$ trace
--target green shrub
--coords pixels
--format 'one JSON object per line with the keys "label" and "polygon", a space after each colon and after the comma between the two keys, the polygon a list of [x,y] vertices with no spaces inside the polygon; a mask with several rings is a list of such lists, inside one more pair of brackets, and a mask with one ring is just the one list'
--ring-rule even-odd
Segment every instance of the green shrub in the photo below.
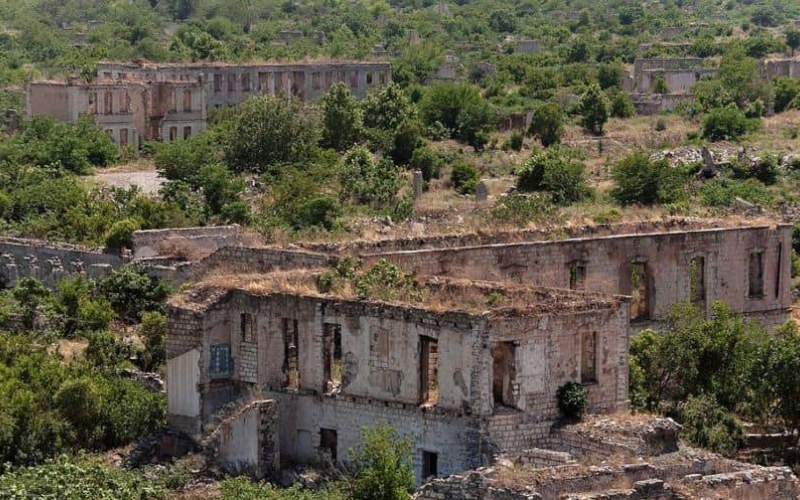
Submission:
{"label": "green shrub", "polygon": [[655,125],[655,130],[658,131],[665,131],[667,128],[667,123],[665,119],[663,118],[658,118]]}
{"label": "green shrub", "polygon": [[623,92],[615,92],[611,94],[610,101],[610,112],[611,116],[619,118],[628,118],[633,116],[637,113],[635,107],[629,96]]}
{"label": "green shrub", "polygon": [[758,121],[748,119],[742,111],[737,108],[732,106],[717,108],[711,110],[704,120],[702,136],[707,139],[712,141],[727,140],[733,140],[737,139],[749,131],[756,129]]}
{"label": "green shrub", "polygon": [[557,103],[547,102],[536,107],[528,129],[529,134],[539,139],[544,147],[559,143],[563,132],[565,119],[563,110]]}
{"label": "green shrub", "polygon": [[586,198],[590,193],[586,180],[585,168],[583,164],[569,157],[567,152],[558,148],[551,148],[535,154],[522,166],[518,173],[517,187],[521,192],[544,191],[549,192],[553,203],[560,204],[569,204]]}
{"label": "green shrub", "polygon": [[729,457],[734,455],[742,445],[744,441],[744,432],[741,424],[732,413],[723,408],[712,396],[702,395],[698,396],[690,396],[681,411],[681,421],[683,428],[681,435],[687,442],[695,446],[705,448]]}
{"label": "green shrub", "polygon": [[113,224],[107,232],[105,238],[105,247],[111,250],[118,251],[124,248],[130,249],[133,245],[133,233],[141,228],[138,219],[128,218],[117,221]]}
{"label": "green shrub", "polygon": [[295,229],[301,229],[315,226],[330,230],[334,228],[338,217],[342,214],[342,210],[341,206],[337,200],[328,196],[321,196],[307,201],[298,206],[296,210],[290,218],[291,225]]}
{"label": "green shrub", "polygon": [[731,166],[732,178],[742,180],[752,178],[758,180],[767,185],[771,185],[777,182],[780,172],[779,161],[777,157],[773,155],[766,155],[752,164],[734,162]]}
{"label": "green shrub", "polygon": [[581,124],[586,132],[596,135],[602,135],[605,124],[609,118],[610,106],[608,99],[604,93],[596,83],[589,86],[581,98],[578,105],[578,111],[581,116]]}
{"label": "green shrub", "polygon": [[668,203],[674,202],[686,195],[685,190],[686,181],[685,173],[677,168],[670,167],[665,160],[651,162],[648,156],[642,152],[635,152],[622,159],[612,167],[611,174],[615,184],[610,193],[621,205]]}
{"label": "green shrub", "polygon": [[479,170],[473,165],[464,161],[460,160],[453,164],[451,175],[451,183],[456,191],[460,194],[470,194],[474,193],[478,182],[480,178]]}
{"label": "green shrub", "polygon": [[558,209],[551,201],[551,196],[529,195],[514,193],[509,195],[498,198],[487,216],[488,222],[496,224],[509,224],[516,226],[523,227],[533,222],[556,222],[558,218]]}
{"label": "green shrub", "polygon": [[125,266],[99,281],[98,286],[99,292],[110,302],[112,307],[119,317],[129,322],[134,323],[139,321],[144,313],[148,311],[155,311],[164,312],[164,303],[171,290],[166,283],[150,277],[141,269],[135,266]]}
{"label": "green shrub", "polygon": [[412,470],[412,442],[407,439],[402,439],[394,429],[385,425],[363,428],[361,434],[361,444],[349,453],[357,471],[352,483],[353,500],[408,500],[409,496],[414,484],[414,476]]}
{"label": "green shrub", "polygon": [[588,405],[588,391],[583,385],[577,382],[571,381],[564,384],[558,388],[556,393],[557,405],[562,414],[567,418],[574,419],[581,419],[586,410]]}
{"label": "green shrub", "polygon": [[440,175],[441,164],[442,162],[440,157],[434,150],[424,144],[423,146],[417,147],[414,151],[410,165],[412,169],[421,171],[423,178],[426,183],[435,178],[438,179]]}
{"label": "green shrub", "polygon": [[166,361],[166,354],[165,350],[166,342],[166,318],[164,314],[156,311],[150,311],[142,314],[141,324],[139,326],[139,335],[142,339],[144,347],[140,357],[140,366],[145,371],[154,371]]}
{"label": "green shrub", "polygon": [[762,205],[770,205],[774,199],[773,193],[762,183],[754,179],[741,180],[722,178],[718,178],[705,182],[700,188],[699,193],[702,203],[707,206],[716,207],[731,207],[736,198],[740,198],[750,202]]}
{"label": "green shrub", "polygon": [[511,135],[509,139],[509,146],[512,150],[517,151],[521,150],[524,142],[524,138],[523,134],[518,131],[514,131]]}

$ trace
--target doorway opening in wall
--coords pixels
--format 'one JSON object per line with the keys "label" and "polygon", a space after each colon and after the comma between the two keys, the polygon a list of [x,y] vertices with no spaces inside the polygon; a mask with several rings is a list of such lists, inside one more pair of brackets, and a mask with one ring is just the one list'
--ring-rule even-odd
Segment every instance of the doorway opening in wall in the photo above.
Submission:
{"label": "doorway opening in wall", "polygon": [[340,387],[342,379],[342,356],[341,333],[341,325],[329,323],[323,323],[323,365],[324,383],[323,392],[330,392]]}
{"label": "doorway opening in wall", "polygon": [[692,303],[697,304],[705,303],[706,299],[705,268],[704,257],[698,256],[691,259],[689,265],[690,287],[690,299]]}
{"label": "doorway opening in wall", "polygon": [[635,262],[630,265],[631,297],[630,315],[631,321],[642,321],[650,319],[650,288],[648,284],[648,267],[646,262]]}
{"label": "doorway opening in wall", "polygon": [[333,463],[337,460],[337,451],[338,445],[337,430],[321,428],[320,431],[320,444],[319,449],[321,461],[325,462],[325,458],[328,456]]}
{"label": "doorway opening in wall", "polygon": [[422,476],[423,480],[432,477],[438,477],[438,454],[434,452],[426,451],[422,451]]}
{"label": "doorway opening in wall", "polygon": [[503,406],[514,407],[513,388],[513,383],[516,374],[515,359],[515,346],[513,342],[498,342],[491,349],[493,372],[492,370],[493,378],[492,389],[494,406]]}
{"label": "doorway opening in wall", "polygon": [[436,339],[429,337],[420,337],[420,387],[419,402],[423,405],[437,405],[439,397],[438,372],[438,343]]}
{"label": "doorway opening in wall", "polygon": [[298,324],[297,320],[287,318],[283,318],[282,323],[282,328],[284,344],[284,365],[283,369],[284,377],[284,388],[291,389],[299,389],[299,345]]}

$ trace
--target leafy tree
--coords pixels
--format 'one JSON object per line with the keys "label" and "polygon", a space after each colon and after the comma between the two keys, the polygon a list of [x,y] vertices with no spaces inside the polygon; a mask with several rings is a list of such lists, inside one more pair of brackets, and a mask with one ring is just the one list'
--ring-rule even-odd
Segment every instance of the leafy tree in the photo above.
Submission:
{"label": "leafy tree", "polygon": [[410,440],[400,438],[396,430],[385,425],[362,428],[362,444],[350,452],[351,458],[358,471],[352,483],[352,495],[355,500],[406,500],[410,498],[410,494],[414,481],[411,465],[412,444]]}
{"label": "leafy tree", "polygon": [[800,83],[797,79],[786,77],[779,77],[772,81],[772,86],[774,94],[774,109],[777,114],[788,109],[795,109],[800,107],[800,99],[797,98],[800,93]]}
{"label": "leafy tree", "polygon": [[711,110],[704,120],[702,134],[704,138],[713,141],[725,140],[730,139],[735,140],[754,128],[753,122],[749,121],[743,112],[737,108],[733,107],[725,107]]}
{"label": "leafy tree", "polygon": [[439,178],[442,161],[438,154],[426,144],[415,148],[410,165],[411,169],[421,171],[423,178],[426,183],[435,178]]}
{"label": "leafy tree", "polygon": [[202,167],[216,163],[219,159],[218,150],[209,132],[200,134],[194,135],[182,141],[174,141],[162,143],[156,143],[154,162],[159,174],[166,179],[172,181],[184,181],[194,188],[199,188],[200,184],[199,173]]}
{"label": "leafy tree", "polygon": [[519,172],[517,187],[521,192],[542,191],[549,191],[553,203],[560,204],[567,204],[579,201],[589,195],[589,189],[587,185],[585,168],[583,164],[571,158],[567,152],[557,148],[551,148],[535,154],[523,165]]}
{"label": "leafy tree", "polygon": [[146,371],[154,371],[166,361],[166,328],[167,324],[165,315],[157,311],[150,311],[142,314],[141,324],[139,326],[139,333],[143,340],[144,348],[141,354],[140,359],[141,368]]}
{"label": "leafy tree", "polygon": [[140,222],[134,218],[125,218],[117,221],[110,227],[105,236],[105,245],[107,249],[118,252],[125,248],[130,249],[133,245],[133,233],[141,228]]}
{"label": "leafy tree", "polygon": [[615,87],[620,87],[625,74],[625,69],[621,64],[617,62],[602,64],[598,66],[598,82],[601,89],[606,90]]}
{"label": "leafy tree", "polygon": [[458,161],[453,164],[451,175],[451,183],[456,191],[460,194],[470,194],[475,192],[477,184],[480,178],[480,171],[473,165],[464,161]]}
{"label": "leafy tree", "polygon": [[619,118],[628,118],[633,116],[637,113],[634,105],[630,98],[626,93],[617,91],[619,92],[613,92],[610,97],[610,112],[611,116]]}
{"label": "leafy tree", "polygon": [[323,110],[323,123],[322,142],[325,146],[340,151],[346,150],[358,142],[361,135],[362,122],[361,111],[357,102],[351,94],[348,86],[343,83],[337,83],[330,88],[324,99]]}
{"label": "leafy tree", "polygon": [[555,103],[550,102],[541,104],[534,109],[533,116],[529,126],[528,133],[539,139],[544,147],[548,147],[559,143],[564,129],[564,121],[565,119],[562,107]]}
{"label": "leafy tree", "polygon": [[377,206],[383,205],[393,200],[397,193],[400,182],[394,165],[386,160],[377,161],[369,150],[362,146],[356,146],[347,152],[343,159],[340,180],[342,187],[341,195],[342,199]]}
{"label": "leafy tree", "polygon": [[342,213],[342,208],[337,200],[329,196],[320,196],[309,200],[300,204],[294,212],[289,221],[294,229],[301,229],[314,226],[323,228],[327,230],[332,230],[336,225],[336,220]]}
{"label": "leafy tree", "polygon": [[609,117],[609,103],[606,96],[597,84],[592,84],[581,97],[578,107],[579,114],[581,115],[581,124],[586,131],[595,135],[602,135],[604,125]]}
{"label": "leafy tree", "polygon": [[513,14],[506,10],[494,10],[489,15],[489,26],[495,31],[499,33],[513,33],[516,29],[516,20]]}
{"label": "leafy tree", "polygon": [[369,94],[363,104],[363,122],[366,129],[365,134],[377,149],[384,151],[399,165],[406,164],[410,161],[414,151],[420,142],[422,133],[419,123],[417,109],[408,96],[399,85],[391,83],[376,92]]}
{"label": "leafy tree", "polygon": [[297,101],[279,97],[256,96],[249,99],[240,105],[223,139],[223,150],[226,163],[235,172],[250,172],[267,173],[274,176],[279,165],[289,163],[301,163],[309,161],[315,154],[318,135],[316,125],[307,112]]}
{"label": "leafy tree", "polygon": [[794,29],[790,29],[785,32],[786,43],[790,48],[791,52],[791,56],[794,57],[795,52],[800,46],[800,31]]}
{"label": "leafy tree", "polygon": [[652,162],[644,152],[634,152],[616,163],[611,170],[611,175],[615,185],[611,192],[612,196],[622,205],[626,205],[638,203],[648,205],[653,204],[674,202],[682,196],[685,182],[681,171],[672,167],[664,160]]}
{"label": "leafy tree", "polygon": [[653,84],[653,93],[658,94],[665,94],[669,93],[669,88],[664,77],[659,75],[655,80]]}
{"label": "leafy tree", "polygon": [[120,318],[130,322],[138,322],[144,313],[150,311],[156,311],[163,312],[163,302],[169,294],[169,287],[164,283],[150,277],[142,270],[134,266],[126,266],[118,270],[112,271],[111,275],[101,280],[98,284],[100,293],[107,299]]}
{"label": "leafy tree", "polygon": [[707,395],[689,396],[689,397],[681,411],[680,419],[683,426],[681,437],[694,446],[705,448],[729,457],[734,455],[744,443],[744,431],[742,425],[736,418],[734,414],[719,405],[713,396]]}
{"label": "leafy tree", "polygon": [[496,117],[494,110],[489,103],[485,100],[476,87],[466,84],[458,84],[442,83],[429,88],[425,93],[419,105],[422,116],[428,125],[432,125],[437,122],[451,130],[454,138],[462,140],[474,146],[479,133],[494,125]]}

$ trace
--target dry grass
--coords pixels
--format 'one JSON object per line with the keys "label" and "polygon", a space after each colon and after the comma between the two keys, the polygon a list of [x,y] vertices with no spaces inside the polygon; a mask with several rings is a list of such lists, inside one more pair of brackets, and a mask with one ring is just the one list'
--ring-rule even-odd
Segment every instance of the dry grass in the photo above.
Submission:
{"label": "dry grass", "polygon": [[146,158],[137,158],[122,164],[114,165],[110,167],[100,169],[96,169],[95,173],[120,173],[143,172],[149,172],[157,170],[152,159]]}

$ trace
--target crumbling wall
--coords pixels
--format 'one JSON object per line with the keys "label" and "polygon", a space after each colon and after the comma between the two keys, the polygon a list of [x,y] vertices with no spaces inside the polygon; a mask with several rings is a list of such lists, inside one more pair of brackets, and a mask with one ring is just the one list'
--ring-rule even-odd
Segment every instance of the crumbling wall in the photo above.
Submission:
{"label": "crumbling wall", "polygon": [[23,277],[34,278],[53,288],[63,276],[74,275],[82,275],[96,279],[107,275],[113,270],[122,266],[124,260],[119,256],[86,249],[78,246],[32,240],[16,239],[5,239],[0,242],[0,282],[3,287],[12,287]]}
{"label": "crumbling wall", "polygon": [[175,228],[135,231],[132,238],[133,248],[133,259],[148,259],[159,256],[170,256],[177,252],[193,252],[193,254],[184,256],[191,260],[196,255],[207,256],[219,248],[232,245],[250,245],[256,243],[259,238],[251,233],[245,232],[237,225],[183,228]]}
{"label": "crumbling wall", "polygon": [[260,400],[247,403],[219,422],[216,428],[204,442],[207,453],[214,462],[227,472],[237,474],[247,472],[259,478],[276,473],[280,467],[280,453],[279,414],[277,402],[273,400]]}

